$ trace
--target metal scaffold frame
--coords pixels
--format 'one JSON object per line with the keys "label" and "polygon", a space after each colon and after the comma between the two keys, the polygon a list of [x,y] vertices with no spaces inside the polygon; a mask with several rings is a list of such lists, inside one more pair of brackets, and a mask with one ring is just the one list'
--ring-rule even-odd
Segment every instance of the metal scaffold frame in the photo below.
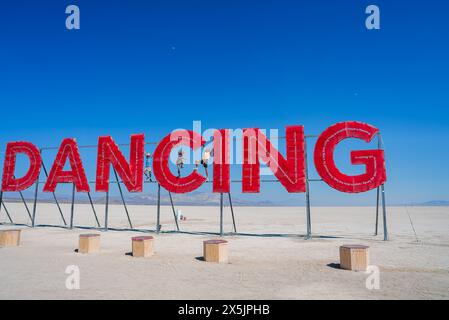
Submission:
{"label": "metal scaffold frame", "polygon": [[[109,190],[105,195],[105,206],[104,225],[101,226],[90,192],[87,192],[89,203],[97,225],[92,227],[74,225],[74,221],[76,198],[75,186],[73,185],[72,190],[70,208],[70,220],[68,226],[59,202],[55,193],[52,192],[54,202],[58,209],[64,227],[71,229],[75,227],[80,228],[88,228],[102,230],[124,230],[146,232],[154,232],[158,233],[165,232],[174,232],[183,233],[179,226],[178,217],[176,213],[175,206],[171,192],[167,191],[169,196],[170,204],[173,214],[176,230],[172,231],[162,231],[160,222],[161,206],[161,185],[157,182],[145,181],[145,183],[152,183],[157,184],[157,203],[156,222],[154,230],[146,229],[134,229],[130,216],[121,185],[124,181],[120,181],[115,169],[113,169],[115,180],[113,183],[117,184],[121,200],[129,225],[128,229],[110,228],[108,224],[109,212]],[[312,233],[310,187],[310,182],[322,182],[322,179],[314,179],[309,177],[309,170],[307,154],[307,141],[311,139],[316,139],[318,135],[305,135],[305,167],[306,189],[305,196],[306,218],[306,232],[305,239],[312,239]],[[387,225],[387,214],[385,198],[385,188],[383,184],[377,188],[375,227],[374,235],[378,236],[379,216],[380,205],[382,207],[383,229],[384,241],[389,240]],[[237,230],[231,193],[228,193],[228,198],[233,227],[233,232],[227,233],[224,230],[224,194],[220,193],[219,205],[220,207],[219,214],[220,220],[219,232],[197,232],[205,234],[216,234],[221,236],[230,235],[249,235],[238,233]],[[25,199],[22,192],[19,191],[20,198],[25,207],[27,213],[31,223],[31,227],[49,226],[47,225],[37,225],[36,220],[37,208],[39,185],[46,183],[38,179],[35,184],[34,188],[33,207],[31,212]],[[10,223],[0,223],[3,224],[20,225],[15,223],[3,200],[4,191],[0,191],[0,215],[3,208]],[[383,149],[383,144],[381,134],[377,132],[377,145],[378,149]],[[41,155],[44,150],[57,150],[57,147],[45,147],[40,149]],[[42,169],[46,178],[48,178],[48,172],[42,160]],[[261,183],[279,182],[277,180],[261,179]],[[88,145],[86,146],[79,146],[79,148],[96,148],[96,145]],[[157,144],[156,142],[147,142],[146,145],[152,145]],[[232,183],[236,183],[241,182],[241,180],[231,180]],[[129,146],[129,144],[119,144],[119,146]],[[90,185],[96,182],[90,181]]]}

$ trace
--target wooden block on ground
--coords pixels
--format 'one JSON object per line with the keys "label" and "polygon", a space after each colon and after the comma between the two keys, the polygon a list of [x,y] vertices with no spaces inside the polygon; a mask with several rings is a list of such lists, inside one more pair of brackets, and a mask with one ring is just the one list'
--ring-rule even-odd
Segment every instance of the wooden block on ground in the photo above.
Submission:
{"label": "wooden block on ground", "polygon": [[203,257],[206,262],[209,262],[224,263],[228,262],[228,241],[224,240],[207,240],[203,242]]}
{"label": "wooden block on ground", "polygon": [[153,249],[153,242],[154,238],[151,236],[140,236],[136,237],[132,237],[132,253],[133,257],[148,257],[153,255],[154,254]]}
{"label": "wooden block on ground", "polygon": [[18,246],[20,245],[20,241],[21,231],[20,229],[16,229],[12,230],[1,230],[0,233],[0,247],[7,247]]}
{"label": "wooden block on ground", "polygon": [[100,248],[100,234],[81,234],[79,237],[79,245],[78,252],[81,253],[91,253],[98,252]]}
{"label": "wooden block on ground", "polygon": [[364,245],[344,245],[340,247],[340,268],[348,270],[359,271],[366,271],[369,264],[369,247]]}

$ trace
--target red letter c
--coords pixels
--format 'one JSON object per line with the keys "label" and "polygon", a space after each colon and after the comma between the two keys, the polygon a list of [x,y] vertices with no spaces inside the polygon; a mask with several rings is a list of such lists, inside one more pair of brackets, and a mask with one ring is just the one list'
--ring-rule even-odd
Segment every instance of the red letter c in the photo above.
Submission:
{"label": "red letter c", "polygon": [[168,135],[161,140],[154,152],[153,165],[154,174],[157,180],[162,187],[171,192],[178,193],[187,193],[193,191],[202,185],[206,181],[205,177],[199,174],[196,170],[186,177],[177,177],[171,173],[168,162],[170,155],[172,149],[179,145],[184,145],[188,146],[194,150],[202,146],[205,142],[200,134],[194,132],[189,130],[179,130]]}

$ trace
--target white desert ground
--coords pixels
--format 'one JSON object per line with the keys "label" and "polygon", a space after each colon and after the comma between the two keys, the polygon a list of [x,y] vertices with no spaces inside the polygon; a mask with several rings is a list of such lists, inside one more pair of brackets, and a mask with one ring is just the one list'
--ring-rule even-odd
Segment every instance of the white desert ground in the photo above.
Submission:
{"label": "white desert ground", "polygon": [[[238,232],[260,235],[228,235],[230,259],[226,265],[202,262],[202,241],[218,236],[198,233],[151,233],[155,238],[155,255],[149,258],[135,258],[131,256],[131,237],[145,233],[129,231],[107,231],[75,228],[71,230],[55,227],[22,227],[22,241],[19,247],[0,248],[0,299],[449,299],[449,207],[388,207],[389,241],[383,242],[381,223],[379,236],[374,236],[375,207],[312,207],[312,230],[315,237],[311,240],[303,240],[306,224],[304,207],[234,207]],[[365,283],[369,274],[338,269],[339,247],[343,244],[364,244],[370,246],[370,264],[380,269],[380,289],[367,289]],[[179,222],[182,231],[219,231],[219,207],[179,207],[188,220]],[[128,206],[135,229],[155,229],[156,206]],[[101,252],[93,254],[81,254],[76,252],[79,234],[97,232],[101,234]],[[59,225],[61,221],[55,204],[38,203],[37,224]],[[95,222],[89,204],[76,204],[74,220],[75,225],[95,226]],[[109,227],[127,227],[127,219],[122,206],[111,204],[109,212]],[[68,290],[65,284],[67,276],[65,270],[68,265],[77,265],[80,271],[80,290]],[[17,222],[30,223],[22,203],[7,203],[8,210]],[[161,210],[162,231],[169,231],[175,228],[171,207],[163,206]],[[226,233],[232,231],[231,213],[227,206],[224,212]],[[104,220],[104,205],[96,205],[101,225]],[[70,204],[61,204],[67,220],[69,221]],[[6,222],[6,215],[2,209],[0,221]],[[0,230],[15,228],[4,223]],[[288,236],[270,236],[270,234],[288,234]]]}

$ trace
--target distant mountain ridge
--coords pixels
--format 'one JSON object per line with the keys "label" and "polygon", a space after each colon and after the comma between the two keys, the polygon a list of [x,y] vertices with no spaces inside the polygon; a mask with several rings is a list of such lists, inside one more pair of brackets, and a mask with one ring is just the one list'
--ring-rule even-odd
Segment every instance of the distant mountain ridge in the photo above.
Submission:
{"label": "distant mountain ridge", "polygon": [[[179,205],[193,205],[202,206],[219,205],[220,201],[220,195],[215,193],[193,192],[195,193],[183,194],[172,194],[173,202]],[[134,204],[157,204],[157,194],[137,194],[139,195],[134,195],[126,199],[127,203]],[[253,201],[241,199],[236,197],[231,198],[233,205],[240,206],[273,206],[280,205],[270,201]],[[170,204],[170,199],[168,194],[162,195],[161,193],[161,204],[166,205]],[[224,203],[228,203],[228,196],[226,193],[224,196]]]}
{"label": "distant mountain ridge", "polygon": [[443,200],[431,200],[433,201],[429,201],[420,203],[413,203],[409,205],[416,206],[449,206],[449,201]]}
{"label": "distant mountain ridge", "polygon": [[[220,199],[220,195],[215,193],[203,192],[194,192],[186,194],[178,194],[172,193],[174,205],[195,206],[215,206],[219,205]],[[232,196],[232,205],[237,206],[281,207],[298,206],[293,204],[278,201],[262,200],[256,200],[242,199],[238,197]],[[157,193],[138,193],[134,194],[126,193],[125,198],[126,204],[133,205],[157,205]],[[449,201],[445,200],[432,200],[418,203],[396,203],[388,204],[388,206],[398,207],[405,206],[449,206]],[[38,198],[38,202],[45,203],[54,203],[53,195],[46,193],[39,193]],[[168,192],[161,190],[161,205],[171,205]],[[71,196],[66,194],[56,194],[59,203],[71,203]],[[5,202],[21,202],[20,196],[11,194],[3,198]],[[91,194],[93,202],[97,204],[105,203],[105,196],[101,195]],[[88,198],[86,194],[76,194],[76,203],[89,203]],[[120,195],[109,196],[109,203],[114,204],[121,204],[122,202]],[[224,193],[224,204],[228,206],[229,200],[228,195]],[[33,200],[31,195],[25,196],[27,202],[32,202]],[[319,204],[315,206],[321,206]]]}
{"label": "distant mountain ridge", "polygon": [[[175,205],[206,206],[219,205],[220,201],[220,195],[216,193],[194,192],[186,194],[176,194],[172,193],[172,198]],[[131,205],[157,205],[157,194],[149,193],[144,194],[140,193],[125,196],[125,203]],[[282,204],[266,200],[262,201],[253,201],[231,196],[233,206],[283,206]],[[53,196],[50,194],[39,194],[38,198],[38,202],[54,202]],[[161,192],[161,205],[170,205],[170,195],[166,192]],[[58,202],[63,203],[71,203],[71,196],[65,195],[57,195]],[[120,196],[109,196],[109,204],[121,204],[122,200]],[[89,203],[88,197],[85,195],[76,195],[76,203]],[[104,196],[96,197],[92,194],[92,201],[95,203],[105,203],[106,197]],[[5,201],[14,202],[19,202],[22,200],[18,197],[4,198]],[[226,206],[229,201],[228,195],[224,193],[224,202]],[[27,197],[26,201],[30,202],[34,200]]]}

